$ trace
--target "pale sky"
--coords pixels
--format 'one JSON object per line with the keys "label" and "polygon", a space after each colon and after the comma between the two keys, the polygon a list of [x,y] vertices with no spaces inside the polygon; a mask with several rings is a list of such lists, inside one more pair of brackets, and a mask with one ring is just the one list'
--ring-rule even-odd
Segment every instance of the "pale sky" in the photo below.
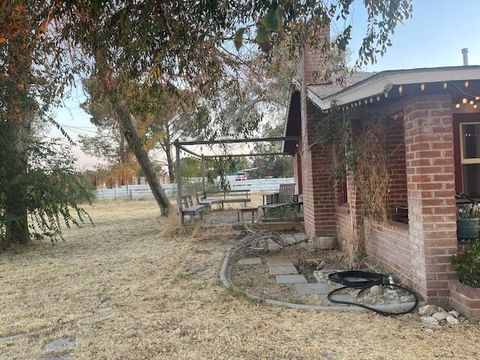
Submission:
{"label": "pale sky", "polygon": [[[462,65],[461,48],[469,48],[469,65],[480,65],[480,41],[478,40],[480,13],[480,0],[413,0],[413,17],[398,26],[392,38],[393,45],[383,58],[379,58],[377,64],[367,66],[365,70],[372,71],[425,67],[452,66]],[[65,129],[74,140],[80,132],[87,135],[95,133],[95,128],[90,123],[88,117],[78,105],[86,99],[80,88],[75,88],[65,102],[65,107],[57,109],[54,113],[57,121],[66,126]],[[354,62],[366,28],[366,13],[363,7],[363,1],[355,0],[352,23],[353,27],[352,40],[349,47],[353,50],[352,62]],[[79,168],[91,168],[95,165],[96,160],[82,153],[78,147],[74,151],[78,159],[77,164]],[[344,24],[340,22],[333,25],[331,30],[333,35],[341,30]],[[60,134],[56,131],[52,131],[51,135],[56,137]]]}

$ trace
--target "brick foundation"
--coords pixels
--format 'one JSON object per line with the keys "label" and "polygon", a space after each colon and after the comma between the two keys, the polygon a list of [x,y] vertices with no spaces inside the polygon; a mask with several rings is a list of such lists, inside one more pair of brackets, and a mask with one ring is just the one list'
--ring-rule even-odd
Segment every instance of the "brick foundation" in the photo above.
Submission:
{"label": "brick foundation", "polygon": [[458,282],[452,282],[450,285],[450,303],[455,309],[459,311],[463,314],[472,319],[480,319],[480,288],[473,288],[469,286],[462,284]]}

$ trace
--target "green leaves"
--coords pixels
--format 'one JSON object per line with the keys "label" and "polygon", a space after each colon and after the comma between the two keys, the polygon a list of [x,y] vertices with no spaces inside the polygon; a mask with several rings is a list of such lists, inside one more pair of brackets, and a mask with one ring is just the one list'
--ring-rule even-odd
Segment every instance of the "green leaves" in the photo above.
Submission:
{"label": "green leaves", "polygon": [[[262,17],[256,26],[256,35],[254,41],[264,52],[268,52],[272,49],[271,38],[271,34],[277,32],[281,32],[283,28],[283,20],[282,13],[281,9],[277,7],[269,9],[265,16]],[[243,45],[246,28],[244,27],[238,29],[235,33],[234,38],[234,42],[237,52]]]}
{"label": "green leaves", "polygon": [[280,32],[282,29],[282,23],[283,21],[281,12],[280,8],[275,8],[277,9],[270,9],[267,14],[262,20],[262,24],[266,27],[265,28],[272,32]]}
{"label": "green leaves", "polygon": [[266,28],[263,24],[259,24],[257,27],[257,32],[256,36],[255,41],[260,47],[263,51],[268,52],[271,48],[270,34]]}
{"label": "green leaves", "polygon": [[243,37],[246,30],[246,29],[244,26],[236,31],[234,37],[234,41],[235,47],[237,51],[243,46]]}

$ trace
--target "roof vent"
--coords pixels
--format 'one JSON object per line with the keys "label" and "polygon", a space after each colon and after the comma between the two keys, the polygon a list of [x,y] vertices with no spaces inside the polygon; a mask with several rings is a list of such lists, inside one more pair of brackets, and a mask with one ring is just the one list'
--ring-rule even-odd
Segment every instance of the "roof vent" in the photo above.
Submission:
{"label": "roof vent", "polygon": [[463,64],[464,66],[468,66],[468,48],[464,48],[460,51],[462,51],[463,59]]}

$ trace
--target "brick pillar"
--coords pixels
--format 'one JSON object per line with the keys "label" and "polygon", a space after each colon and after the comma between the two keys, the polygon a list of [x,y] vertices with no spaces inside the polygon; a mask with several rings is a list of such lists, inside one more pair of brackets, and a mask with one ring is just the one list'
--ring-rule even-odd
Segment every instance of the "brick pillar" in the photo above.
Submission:
{"label": "brick pillar", "polygon": [[415,289],[429,302],[444,304],[448,301],[449,289],[449,282],[456,279],[456,274],[450,262],[451,255],[457,253],[454,169],[452,107],[451,95],[438,95],[436,96],[420,96],[410,99],[404,106],[405,145],[409,220],[409,239],[412,246],[412,277]]}
{"label": "brick pillar", "polygon": [[335,207],[336,195],[335,188],[331,176],[331,152],[329,148],[321,146],[316,143],[315,129],[321,119],[321,112],[308,100],[302,100],[302,134],[301,155],[302,181],[304,208],[304,225],[307,236],[312,240],[318,237],[335,236],[336,232]]}

